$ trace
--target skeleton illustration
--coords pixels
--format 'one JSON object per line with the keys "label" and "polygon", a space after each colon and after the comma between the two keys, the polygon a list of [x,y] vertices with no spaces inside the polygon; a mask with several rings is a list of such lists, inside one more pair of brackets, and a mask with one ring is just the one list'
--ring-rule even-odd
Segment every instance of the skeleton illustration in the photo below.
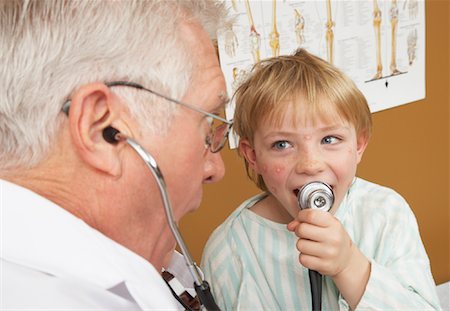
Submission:
{"label": "skeleton illustration", "polygon": [[235,12],[239,11],[237,9],[237,0],[232,0],[232,6]]}
{"label": "skeleton illustration", "polygon": [[297,42],[299,46],[303,44],[305,41],[304,34],[304,30],[305,22],[304,18],[299,9],[296,9],[294,10],[295,14],[295,30]]}
{"label": "skeleton illustration", "polygon": [[414,29],[409,32],[407,39],[407,50],[409,62],[410,67],[412,65],[416,57],[417,39],[417,29]]}
{"label": "skeleton illustration", "polygon": [[327,0],[327,21],[326,26],[327,30],[326,32],[327,52],[328,60],[332,65],[333,63],[333,43],[334,39],[333,28],[335,24],[332,19],[331,4],[331,0]]}
{"label": "skeleton illustration", "polygon": [[236,48],[238,47],[238,41],[236,36],[231,26],[225,30],[225,35],[224,33],[225,41],[225,47],[224,45],[225,51],[230,57],[234,57],[235,55]]}
{"label": "skeleton illustration", "polygon": [[249,34],[251,51],[253,57],[254,63],[259,62],[260,60],[260,34],[256,31],[250,5],[249,0],[245,0],[246,9],[248,18],[249,18],[250,30],[250,36]]}
{"label": "skeleton illustration", "polygon": [[245,79],[248,73],[245,70],[237,68],[238,67],[233,67],[232,71],[233,75],[233,79],[231,87],[232,87],[232,94],[234,94],[237,89],[242,83]]}
{"label": "skeleton illustration", "polygon": [[279,34],[277,30],[276,19],[276,0],[272,0],[273,5],[272,8],[272,31],[269,36],[270,37],[270,41],[269,43],[272,50],[272,56],[274,56],[275,57],[279,55],[280,49]]}
{"label": "skeleton illustration", "polygon": [[383,66],[382,68],[381,49],[381,30],[380,30],[382,18],[382,14],[380,9],[379,9],[377,0],[373,0],[374,7],[373,14],[373,23],[375,32],[376,46],[377,65],[376,69],[377,71],[373,79],[380,79],[382,76],[382,72]]}
{"label": "skeleton illustration", "polygon": [[396,36],[397,32],[398,20],[399,11],[397,5],[397,0],[392,0],[391,5],[390,11],[391,25],[391,33],[392,37],[391,52],[391,62],[390,67],[391,75],[396,75],[402,73],[397,69],[396,58]]}
{"label": "skeleton illustration", "polygon": [[408,3],[409,18],[412,19],[416,19],[418,14],[418,9],[419,9],[417,0],[407,0],[404,2],[403,11]]}

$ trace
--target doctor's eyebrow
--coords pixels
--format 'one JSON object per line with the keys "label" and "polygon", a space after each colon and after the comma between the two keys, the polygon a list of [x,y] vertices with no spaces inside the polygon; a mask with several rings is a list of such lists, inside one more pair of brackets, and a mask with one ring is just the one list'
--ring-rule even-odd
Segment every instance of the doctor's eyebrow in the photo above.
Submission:
{"label": "doctor's eyebrow", "polygon": [[226,91],[220,91],[218,95],[217,96],[219,100],[219,103],[212,110],[214,114],[219,115],[223,113],[227,104],[230,102],[230,99],[227,94]]}

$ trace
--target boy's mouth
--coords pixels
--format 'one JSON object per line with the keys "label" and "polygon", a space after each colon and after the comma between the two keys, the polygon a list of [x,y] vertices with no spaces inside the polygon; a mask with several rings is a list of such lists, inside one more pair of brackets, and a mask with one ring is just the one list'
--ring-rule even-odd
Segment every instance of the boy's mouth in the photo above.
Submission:
{"label": "boy's mouth", "polygon": [[[297,198],[300,191],[300,189],[305,185],[301,185],[303,186],[300,186],[297,188],[293,190],[294,195],[295,195]],[[332,185],[326,184],[333,190],[334,190],[334,186]]]}

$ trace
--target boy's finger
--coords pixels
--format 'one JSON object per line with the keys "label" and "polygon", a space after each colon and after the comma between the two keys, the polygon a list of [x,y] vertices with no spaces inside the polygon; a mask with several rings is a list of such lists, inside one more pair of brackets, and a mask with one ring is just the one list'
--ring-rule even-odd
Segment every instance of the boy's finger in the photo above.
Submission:
{"label": "boy's finger", "polygon": [[290,231],[294,232],[299,224],[299,221],[295,220],[291,221],[291,222],[287,224],[287,229]]}
{"label": "boy's finger", "polygon": [[303,223],[303,222],[315,225],[316,226],[323,227],[327,227],[330,223],[330,215],[331,217],[333,216],[329,213],[324,211],[311,209],[304,209],[299,212],[297,216],[296,221]]}

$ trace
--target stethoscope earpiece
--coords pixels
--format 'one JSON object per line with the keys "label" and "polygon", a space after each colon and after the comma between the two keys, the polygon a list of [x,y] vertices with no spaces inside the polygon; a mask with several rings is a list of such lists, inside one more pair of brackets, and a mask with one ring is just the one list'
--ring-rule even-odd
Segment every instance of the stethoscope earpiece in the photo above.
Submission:
{"label": "stethoscope earpiece", "polygon": [[109,143],[113,144],[117,144],[119,141],[116,137],[116,135],[120,133],[118,130],[110,126],[107,126],[103,131],[103,138]]}

